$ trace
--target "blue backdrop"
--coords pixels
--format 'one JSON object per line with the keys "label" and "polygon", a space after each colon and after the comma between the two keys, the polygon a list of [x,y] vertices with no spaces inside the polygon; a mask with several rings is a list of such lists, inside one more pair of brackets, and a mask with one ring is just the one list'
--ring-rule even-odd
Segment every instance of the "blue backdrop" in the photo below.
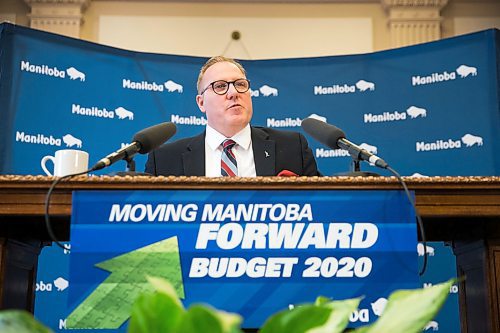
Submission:
{"label": "blue backdrop", "polygon": [[[309,116],[325,119],[345,131],[349,139],[375,152],[403,175],[500,175],[499,55],[499,30],[488,30],[472,34],[414,46],[362,55],[293,59],[242,61],[251,80],[254,109],[253,124],[300,131],[300,120]],[[173,140],[198,133],[203,130],[205,120],[195,103],[196,79],[204,58],[131,52],[4,23],[0,27],[0,174],[41,174],[40,159],[60,149],[69,147],[89,151],[91,164],[130,141],[134,133],[147,126],[166,121],[176,122],[178,132]],[[67,289],[56,287],[55,282],[59,277],[67,281],[67,256],[56,248],[46,248],[40,260],[36,314],[53,328],[63,328]],[[347,171],[351,158],[342,150],[330,150],[308,137],[320,169],[326,176]],[[455,274],[453,256],[440,244],[433,244],[435,256],[431,257],[430,268],[422,283],[432,283],[444,280]],[[439,320],[440,331],[456,332],[457,302],[454,294]],[[126,163],[120,162],[100,172],[123,171]],[[139,171],[143,169],[145,155],[136,158]],[[364,163],[362,170],[380,172]]]}

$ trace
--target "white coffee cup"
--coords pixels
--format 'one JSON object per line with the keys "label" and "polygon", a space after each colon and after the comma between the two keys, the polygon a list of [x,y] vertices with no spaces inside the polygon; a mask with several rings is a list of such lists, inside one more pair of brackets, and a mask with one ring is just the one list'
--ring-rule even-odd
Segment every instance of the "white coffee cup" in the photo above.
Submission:
{"label": "white coffee cup", "polygon": [[[52,176],[52,175],[60,177],[72,174],[80,173],[88,170],[88,163],[89,155],[86,151],[67,149],[62,150],[55,151],[55,156],[44,156],[41,161],[41,166],[43,170],[47,175]],[[49,160],[53,161],[54,167],[54,171],[52,174],[47,168],[45,163]]]}

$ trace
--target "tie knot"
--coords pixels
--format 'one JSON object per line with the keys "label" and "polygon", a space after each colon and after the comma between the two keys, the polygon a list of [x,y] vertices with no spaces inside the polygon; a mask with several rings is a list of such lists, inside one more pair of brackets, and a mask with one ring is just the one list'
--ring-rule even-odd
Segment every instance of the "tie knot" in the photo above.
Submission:
{"label": "tie knot", "polygon": [[231,139],[225,139],[222,144],[224,150],[232,149],[236,143],[236,142]]}

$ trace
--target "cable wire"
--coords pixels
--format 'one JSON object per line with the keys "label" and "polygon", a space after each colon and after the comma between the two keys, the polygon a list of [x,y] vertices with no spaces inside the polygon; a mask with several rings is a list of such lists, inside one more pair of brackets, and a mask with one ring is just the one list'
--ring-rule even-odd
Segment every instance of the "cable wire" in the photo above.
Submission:
{"label": "cable wire", "polygon": [[408,189],[407,185],[399,174],[399,173],[389,166],[387,166],[386,169],[393,173],[402,185],[407,196],[410,202],[414,209],[420,231],[420,234],[424,249],[424,260],[423,265],[418,275],[422,276],[426,270],[427,266],[428,257],[427,252],[426,238],[423,223],[420,215],[417,210],[415,202]]}
{"label": "cable wire", "polygon": [[[248,58],[248,60],[251,60],[252,58],[248,50],[243,42],[240,38],[238,38]],[[222,53],[223,56],[225,56],[229,48],[235,39],[231,38],[228,43],[227,43],[225,48],[223,52]]]}
{"label": "cable wire", "polygon": [[52,241],[57,244],[60,248],[64,250],[68,250],[68,248],[61,243],[57,238],[52,228],[50,221],[50,216],[49,211],[51,195],[58,183],[65,179],[84,174],[85,174],[94,170],[90,169],[79,173],[66,175],[61,177],[57,177],[52,183],[46,195],[45,206],[45,223],[48,234]]}

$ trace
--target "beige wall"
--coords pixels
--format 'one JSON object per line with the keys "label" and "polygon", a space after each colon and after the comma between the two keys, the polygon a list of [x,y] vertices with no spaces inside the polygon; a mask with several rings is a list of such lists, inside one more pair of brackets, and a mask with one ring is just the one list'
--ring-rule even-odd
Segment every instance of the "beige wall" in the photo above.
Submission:
{"label": "beige wall", "polygon": [[487,1],[475,0],[466,1],[462,0],[450,0],[448,5],[443,10],[441,14],[444,18],[442,26],[442,37],[444,38],[494,27],[500,29],[500,0],[491,0]]}
{"label": "beige wall", "polygon": [[[345,1],[332,1],[328,3],[254,3],[250,2],[214,3],[155,1],[138,1],[92,0],[83,14],[84,20],[79,34],[82,39],[134,50],[164,53],[206,56],[221,53],[227,48],[226,55],[235,57],[252,59],[314,56],[371,52],[391,48],[390,34],[386,12],[380,2],[372,0],[354,2],[350,4]],[[442,38],[494,26],[500,29],[500,0],[450,0],[442,12]],[[29,6],[22,0],[0,0],[0,18],[15,18],[16,24],[29,26]],[[240,41],[231,41],[230,33],[235,30],[241,31],[242,37]]]}
{"label": "beige wall", "polygon": [[[92,27],[99,26],[98,30],[82,28],[82,37],[87,39],[128,49],[132,48],[152,52],[207,56],[221,53],[227,48],[227,56],[252,59],[298,57],[370,52],[375,49],[374,44],[381,43],[379,39],[375,40],[373,30],[375,24],[384,24],[384,12],[379,4],[355,5],[338,4],[334,5],[278,4],[152,4],[148,6],[135,2],[126,3],[118,10],[109,2],[96,2],[86,15],[93,21]],[[231,31],[240,31],[242,38],[238,41],[231,41]]]}

